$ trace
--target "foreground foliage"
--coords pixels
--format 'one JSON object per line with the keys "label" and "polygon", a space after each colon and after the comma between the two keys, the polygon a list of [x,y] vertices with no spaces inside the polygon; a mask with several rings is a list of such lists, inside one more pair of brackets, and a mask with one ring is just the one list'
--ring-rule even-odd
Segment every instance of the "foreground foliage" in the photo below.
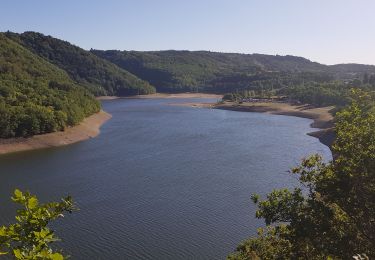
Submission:
{"label": "foreground foliage", "polygon": [[293,169],[292,173],[297,174],[303,187],[292,190],[283,189],[270,192],[265,200],[261,200],[257,194],[251,197],[258,206],[257,217],[265,220],[267,227],[258,231],[258,237],[247,240],[237,248],[236,252],[227,258],[232,259],[351,259],[355,256],[369,259],[375,258],[375,115],[372,111],[368,98],[363,92],[359,92],[355,101],[346,109],[338,113],[336,117],[336,132],[337,138],[333,148],[334,160],[326,164],[318,154],[303,160],[302,164],[298,167]]}
{"label": "foreground foliage", "polygon": [[16,220],[17,222],[8,226],[0,226],[0,255],[11,256],[16,259],[42,259],[61,260],[65,258],[61,253],[51,248],[51,244],[58,240],[53,231],[47,226],[50,222],[64,216],[63,213],[67,212],[71,213],[75,208],[70,197],[66,197],[59,202],[53,202],[41,205],[36,197],[27,192],[24,193],[17,189],[16,189],[12,198],[13,201],[23,207],[17,211]]}

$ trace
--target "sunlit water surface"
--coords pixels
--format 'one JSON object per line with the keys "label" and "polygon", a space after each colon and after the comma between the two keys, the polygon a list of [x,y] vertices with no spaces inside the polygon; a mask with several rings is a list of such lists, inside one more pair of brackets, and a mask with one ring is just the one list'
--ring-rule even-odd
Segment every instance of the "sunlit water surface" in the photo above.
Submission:
{"label": "sunlit water surface", "polygon": [[252,193],[266,194],[275,188],[293,187],[298,184],[296,177],[288,173],[289,168],[296,165],[302,157],[318,152],[328,160],[332,157],[329,149],[314,138],[305,134],[313,130],[309,127],[311,120],[296,117],[174,106],[169,103],[198,101],[194,99],[123,99],[103,102],[104,109],[114,117],[102,127],[100,137],[65,147],[13,154],[0,157],[0,224],[5,224],[12,220],[15,208],[9,200],[12,191],[16,187],[36,193],[43,201],[57,199],[68,194],[72,195],[81,210],[59,221],[54,227],[62,242],[56,244],[74,259],[223,259],[242,241],[256,232],[256,228],[264,224],[255,218],[255,208],[250,199]]}

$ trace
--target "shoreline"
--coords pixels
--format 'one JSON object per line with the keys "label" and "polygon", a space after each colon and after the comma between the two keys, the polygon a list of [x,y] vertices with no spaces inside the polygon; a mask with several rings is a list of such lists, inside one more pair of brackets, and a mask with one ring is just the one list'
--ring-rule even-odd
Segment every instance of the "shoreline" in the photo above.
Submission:
{"label": "shoreline", "polygon": [[111,115],[101,110],[101,111],[84,119],[79,125],[72,127],[68,127],[63,131],[56,132],[39,135],[34,136],[26,138],[21,137],[17,138],[0,139],[0,155],[24,151],[34,150],[46,148],[63,146],[75,143],[93,138],[99,135],[101,126],[106,122],[112,117]]}
{"label": "shoreline", "polygon": [[159,93],[144,95],[127,96],[123,97],[119,96],[101,96],[97,97],[97,100],[106,100],[125,99],[146,99],[175,98],[215,98],[220,99],[224,96],[219,94],[198,93],[193,93],[187,92],[185,93]]}
{"label": "shoreline", "polygon": [[[319,139],[319,141],[330,148],[334,140],[333,121],[333,117],[330,112],[334,107],[322,107],[318,108],[305,105],[293,105],[286,103],[269,102],[249,103],[237,104],[233,102],[225,102],[220,104],[208,103],[191,102],[189,103],[171,103],[168,105],[186,106],[198,108],[205,108],[229,110],[233,111],[267,113],[269,114],[293,116],[312,119],[311,127],[321,129],[306,134]],[[101,111],[84,119],[79,125],[67,128],[63,131],[33,136],[26,138],[18,138],[0,139],[0,155],[24,151],[63,146],[87,140],[95,137],[99,135],[101,126],[113,116],[102,110]],[[129,99],[147,99],[170,98],[216,98],[221,99],[222,95],[199,93],[184,93],[172,94],[156,93],[156,94],[127,97],[106,96],[96,98],[100,100]]]}
{"label": "shoreline", "polygon": [[312,119],[313,121],[309,127],[321,129],[320,130],[311,132],[307,134],[313,137],[318,138],[321,143],[331,148],[335,137],[333,129],[334,125],[334,118],[330,111],[334,108],[333,106],[325,107],[314,107],[307,105],[294,105],[286,103],[268,102],[250,103],[236,104],[232,102],[227,102],[220,104],[212,105],[212,108],[219,109],[236,111],[249,112],[257,112],[278,115],[296,116],[297,117]]}
{"label": "shoreline", "polygon": [[239,104],[232,102],[225,102],[220,104],[210,103],[188,103],[171,103],[168,105],[185,106],[199,108],[206,108],[227,110],[243,112],[252,112],[265,113],[277,115],[284,115],[312,119],[313,121],[310,125],[310,127],[320,129],[306,134],[318,138],[321,143],[331,148],[335,138],[333,116],[330,112],[334,107],[333,106],[325,107],[314,107],[307,105],[293,105],[288,103],[270,102],[245,103]]}
{"label": "shoreline", "polygon": [[[112,117],[111,115],[102,110],[101,111],[84,119],[79,125],[72,127],[68,127],[63,131],[49,133],[25,138],[23,137],[2,139],[0,137],[0,155],[2,155],[19,152],[35,150],[63,146],[87,140],[95,137],[99,135],[101,126]],[[221,99],[223,95],[200,93],[179,93],[175,94],[159,93],[147,95],[138,95],[129,97],[107,96],[102,96],[95,98],[101,101],[105,100],[126,99],[147,99],[170,98],[214,98]]]}

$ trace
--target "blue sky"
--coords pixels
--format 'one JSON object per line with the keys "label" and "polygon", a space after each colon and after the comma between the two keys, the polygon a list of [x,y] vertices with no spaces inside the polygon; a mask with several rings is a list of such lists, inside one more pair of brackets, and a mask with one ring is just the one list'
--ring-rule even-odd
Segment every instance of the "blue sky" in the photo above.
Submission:
{"label": "blue sky", "polygon": [[287,54],[301,56],[326,64],[347,63],[352,62],[370,64],[375,64],[375,1],[371,0],[64,0],[60,1],[44,0],[2,0],[0,7],[0,30],[20,32],[32,30],[66,40],[86,49],[155,50],[175,49],[182,50],[206,50],[228,52],[277,54],[282,55]]}

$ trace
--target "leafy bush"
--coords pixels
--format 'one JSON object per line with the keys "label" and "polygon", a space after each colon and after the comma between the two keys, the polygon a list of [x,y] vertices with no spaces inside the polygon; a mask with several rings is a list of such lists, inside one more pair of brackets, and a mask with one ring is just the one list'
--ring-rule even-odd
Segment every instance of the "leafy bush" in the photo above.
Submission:
{"label": "leafy bush", "polygon": [[24,193],[17,189],[16,189],[12,198],[14,202],[22,206],[23,208],[17,210],[16,223],[0,227],[0,255],[10,255],[16,259],[42,259],[61,260],[65,258],[60,251],[54,250],[50,245],[58,240],[53,231],[47,226],[50,222],[59,218],[63,217],[65,212],[71,213],[72,211],[76,209],[70,197],[63,198],[60,202],[52,202],[44,204],[40,204],[36,196],[34,196],[27,192]]}

